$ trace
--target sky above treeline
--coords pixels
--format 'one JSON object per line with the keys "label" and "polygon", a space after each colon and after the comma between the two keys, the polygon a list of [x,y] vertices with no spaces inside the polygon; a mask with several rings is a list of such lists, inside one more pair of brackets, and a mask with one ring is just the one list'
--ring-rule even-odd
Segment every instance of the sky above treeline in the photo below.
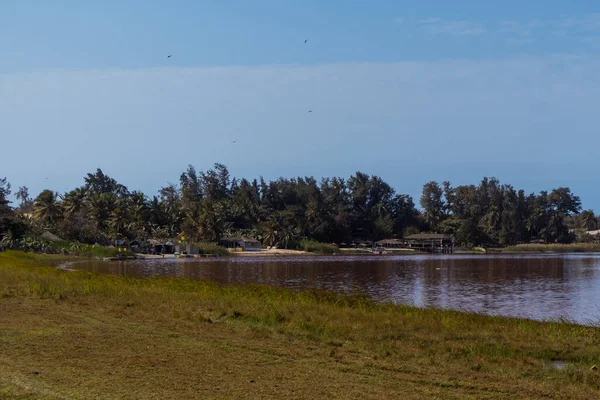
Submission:
{"label": "sky above treeline", "polygon": [[349,176],[358,171],[380,176],[398,191],[418,199],[424,182],[449,180],[455,185],[478,183],[485,175],[533,193],[566,185],[582,198],[583,206],[600,212],[600,190],[597,183],[600,115],[597,103],[600,93],[600,4],[595,1],[411,1],[375,0],[370,2],[257,0],[253,1],[144,1],[8,0],[0,2],[0,177],[6,176],[13,186],[28,186],[34,195],[47,188],[60,192],[82,185],[85,174],[99,168],[128,187],[152,195],[169,182],[176,182],[189,163],[204,171],[217,162],[226,164],[233,176],[250,178]]}

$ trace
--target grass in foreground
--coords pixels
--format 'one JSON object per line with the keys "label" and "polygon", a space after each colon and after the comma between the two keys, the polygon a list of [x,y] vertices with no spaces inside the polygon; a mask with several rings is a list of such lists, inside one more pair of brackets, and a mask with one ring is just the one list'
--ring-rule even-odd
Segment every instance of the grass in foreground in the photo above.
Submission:
{"label": "grass in foreground", "polygon": [[[327,292],[295,292],[274,287],[254,286],[228,286],[174,279],[137,279],[80,272],[63,272],[52,268],[64,258],[9,252],[0,254],[0,399],[109,398],[353,398],[454,399],[517,398],[597,398],[600,393],[600,375],[589,367],[600,362],[600,329],[560,323],[546,323],[457,312],[377,304],[359,296],[340,296]],[[557,371],[551,361],[564,361],[568,366]]]}
{"label": "grass in foreground", "polygon": [[558,253],[581,252],[600,252],[600,244],[588,243],[574,243],[572,244],[521,244],[504,248],[500,251],[507,252],[553,252]]}

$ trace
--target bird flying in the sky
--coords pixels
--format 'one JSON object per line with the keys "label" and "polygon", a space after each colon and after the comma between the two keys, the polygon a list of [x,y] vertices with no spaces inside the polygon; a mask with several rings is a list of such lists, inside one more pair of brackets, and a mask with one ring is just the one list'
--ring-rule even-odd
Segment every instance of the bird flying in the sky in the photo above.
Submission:
{"label": "bird flying in the sky", "polygon": [[236,143],[237,141],[238,140],[233,140],[232,143]]}
{"label": "bird flying in the sky", "polygon": [[312,110],[307,111],[310,113],[312,113]]}
{"label": "bird flying in the sky", "polygon": [[167,58],[168,59],[172,57],[172,55],[168,55]]}
{"label": "bird flying in the sky", "polygon": [[307,43],[308,39],[306,39],[305,38],[304,43]]}

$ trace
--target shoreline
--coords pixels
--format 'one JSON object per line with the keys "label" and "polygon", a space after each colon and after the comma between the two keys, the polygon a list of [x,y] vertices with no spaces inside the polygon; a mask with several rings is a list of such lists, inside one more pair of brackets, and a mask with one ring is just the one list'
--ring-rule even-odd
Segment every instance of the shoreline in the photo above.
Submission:
{"label": "shoreline", "polygon": [[[486,256],[550,254],[560,255],[573,254],[599,254],[600,251],[554,251],[550,250],[546,251],[500,251],[489,250],[484,252],[478,251],[461,250],[443,254],[414,251],[401,251],[395,250],[378,253],[351,249],[347,250],[343,249],[335,253],[328,253],[310,252],[299,250],[295,250],[275,249],[276,250],[248,251],[231,252],[227,255],[211,255],[207,257],[181,257],[184,258],[215,258],[240,257],[263,257],[267,258],[272,257],[276,258],[300,256],[304,257],[343,256],[362,256],[377,257],[404,256],[448,256],[475,255]],[[163,257],[160,255],[143,254],[139,253],[132,257],[128,256],[127,260],[150,260],[171,259],[175,258],[173,254],[167,254]],[[112,257],[96,258],[103,261],[127,261]]]}

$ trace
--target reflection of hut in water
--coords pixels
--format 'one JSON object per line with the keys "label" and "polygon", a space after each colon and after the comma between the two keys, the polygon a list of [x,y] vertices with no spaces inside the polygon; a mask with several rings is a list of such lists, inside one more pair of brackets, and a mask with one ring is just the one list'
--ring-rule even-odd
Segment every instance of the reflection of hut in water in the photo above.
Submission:
{"label": "reflection of hut in water", "polygon": [[232,251],[260,251],[262,246],[261,242],[256,239],[248,237],[227,237],[229,238],[224,238],[219,241],[219,245],[224,247]]}

